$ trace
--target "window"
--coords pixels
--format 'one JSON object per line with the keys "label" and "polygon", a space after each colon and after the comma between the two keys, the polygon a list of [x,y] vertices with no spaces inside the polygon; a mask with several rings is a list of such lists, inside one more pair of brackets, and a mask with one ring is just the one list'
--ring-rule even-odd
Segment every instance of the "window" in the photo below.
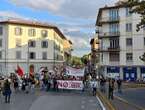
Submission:
{"label": "window", "polygon": [[103,63],[103,54],[101,54],[101,60]]}
{"label": "window", "polygon": [[133,59],[133,54],[131,53],[126,53],[126,61],[132,61]]}
{"label": "window", "polygon": [[109,56],[110,61],[119,61],[120,57],[119,59],[119,53],[110,53]]}
{"label": "window", "polygon": [[126,26],[126,32],[132,32],[132,23],[127,23]]}
{"label": "window", "polygon": [[21,47],[21,39],[16,39],[16,47]]}
{"label": "window", "polygon": [[48,41],[42,41],[41,44],[42,48],[48,48]]}
{"label": "window", "polygon": [[117,9],[113,9],[109,10],[109,16],[111,21],[118,20],[119,18],[119,10]]}
{"label": "window", "polygon": [[28,35],[31,36],[35,36],[36,34],[36,33],[35,29],[29,29],[28,31]]}
{"label": "window", "polygon": [[132,46],[132,38],[127,38],[126,41],[126,45],[128,46]]}
{"label": "window", "polygon": [[16,59],[21,59],[21,51],[16,51]]}
{"label": "window", "polygon": [[144,38],[144,47],[145,45],[145,36]]}
{"label": "window", "polygon": [[115,34],[115,33],[119,32],[119,24],[117,23],[113,24],[110,24],[109,27],[110,34]]}
{"label": "window", "polygon": [[0,39],[0,47],[2,47],[2,39]]}
{"label": "window", "polygon": [[30,47],[36,47],[36,42],[31,40],[28,42],[29,46]]}
{"label": "window", "polygon": [[2,59],[2,51],[0,51],[0,59]]}
{"label": "window", "polygon": [[42,30],[41,33],[42,37],[45,37],[43,38],[47,37],[47,33],[48,34],[46,30]]}
{"label": "window", "polygon": [[29,54],[29,58],[32,59],[36,59],[36,53],[34,52],[30,52]]}
{"label": "window", "polygon": [[3,35],[3,27],[0,27],[0,35]]}
{"label": "window", "polygon": [[132,8],[128,7],[126,9],[126,14],[127,18],[129,16],[131,16],[131,12],[130,14],[131,9]]}
{"label": "window", "polygon": [[42,54],[42,58],[43,60],[47,59],[47,52],[43,52]]}
{"label": "window", "polygon": [[16,27],[15,30],[15,35],[22,35],[22,29],[20,27]]}
{"label": "window", "polygon": [[110,48],[119,48],[119,38],[111,38],[110,41]]}

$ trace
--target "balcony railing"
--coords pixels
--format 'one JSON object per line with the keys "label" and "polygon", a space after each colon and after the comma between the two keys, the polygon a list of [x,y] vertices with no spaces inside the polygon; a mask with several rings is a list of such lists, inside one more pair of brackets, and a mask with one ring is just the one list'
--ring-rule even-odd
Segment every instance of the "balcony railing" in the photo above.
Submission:
{"label": "balcony railing", "polygon": [[118,31],[116,32],[103,32],[99,33],[99,38],[108,37],[119,37],[120,36],[120,32]]}
{"label": "balcony railing", "polygon": [[114,47],[104,47],[99,49],[99,52],[119,52],[120,51],[120,47],[118,46]]}
{"label": "balcony railing", "polygon": [[121,17],[117,16],[115,17],[105,17],[101,18],[100,23],[99,21],[100,24],[105,23],[110,23],[119,22],[120,18]]}
{"label": "balcony railing", "polygon": [[120,51],[120,47],[118,46],[114,47],[108,47],[108,51]]}

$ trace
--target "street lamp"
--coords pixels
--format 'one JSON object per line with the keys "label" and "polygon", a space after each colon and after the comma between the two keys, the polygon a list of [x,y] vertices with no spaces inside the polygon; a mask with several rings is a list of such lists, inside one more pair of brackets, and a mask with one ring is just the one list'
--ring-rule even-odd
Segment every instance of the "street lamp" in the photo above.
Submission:
{"label": "street lamp", "polygon": [[55,31],[54,33],[54,37],[53,50],[53,70],[55,70],[55,55],[56,57],[55,52],[56,45],[55,41],[56,37],[55,39]]}
{"label": "street lamp", "polygon": [[30,40],[28,40],[27,47],[27,74],[29,74],[29,54],[30,48],[29,50]]}

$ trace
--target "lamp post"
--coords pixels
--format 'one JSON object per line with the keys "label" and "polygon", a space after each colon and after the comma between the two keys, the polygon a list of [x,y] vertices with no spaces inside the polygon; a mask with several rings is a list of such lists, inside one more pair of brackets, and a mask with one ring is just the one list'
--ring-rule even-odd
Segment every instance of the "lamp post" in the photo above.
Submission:
{"label": "lamp post", "polygon": [[29,45],[30,41],[28,39],[27,48],[27,73],[29,76],[29,49],[30,51],[29,47],[30,43]]}
{"label": "lamp post", "polygon": [[55,51],[56,45],[55,47],[56,43],[55,45],[55,38],[56,40],[55,35],[55,31],[54,33],[54,37],[53,50],[53,68],[55,71],[55,58],[56,54],[55,56]]}

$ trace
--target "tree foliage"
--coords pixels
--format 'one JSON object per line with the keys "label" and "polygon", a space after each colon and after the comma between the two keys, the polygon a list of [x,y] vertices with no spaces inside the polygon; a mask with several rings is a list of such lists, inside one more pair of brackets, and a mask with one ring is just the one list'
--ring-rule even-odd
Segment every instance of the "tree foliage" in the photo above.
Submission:
{"label": "tree foliage", "polygon": [[83,64],[87,64],[89,60],[89,55],[87,54],[82,57],[81,58],[82,63],[83,61]]}
{"label": "tree foliage", "polygon": [[129,12],[134,13],[136,13],[140,15],[141,19],[141,20],[137,25],[137,29],[135,30],[139,31],[140,29],[145,27],[145,0],[128,0],[128,3],[127,1],[128,6],[132,7],[131,11]]}

